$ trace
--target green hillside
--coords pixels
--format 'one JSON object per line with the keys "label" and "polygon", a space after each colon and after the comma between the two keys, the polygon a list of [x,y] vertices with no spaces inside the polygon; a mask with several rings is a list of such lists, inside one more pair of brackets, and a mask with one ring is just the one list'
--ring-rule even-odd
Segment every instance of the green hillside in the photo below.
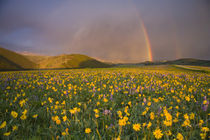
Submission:
{"label": "green hillside", "polygon": [[165,64],[169,64],[182,65],[186,65],[201,66],[210,66],[210,61],[208,60],[202,60],[190,58],[184,58],[182,59],[175,60],[173,61],[169,61],[165,62]]}
{"label": "green hillside", "polygon": [[53,68],[95,68],[110,67],[111,65],[97,61],[97,60],[87,56],[79,54],[73,54],[69,55],[65,55],[55,56],[49,57],[45,59],[39,63],[39,67],[42,69]]}
{"label": "green hillside", "polygon": [[22,54],[22,55],[31,61],[37,64],[46,59],[50,57],[50,56],[36,55],[28,55]]}
{"label": "green hillside", "polygon": [[84,55],[78,54],[65,55],[53,56],[49,56],[29,55],[25,55],[19,54],[9,50],[2,48],[0,48],[0,70],[7,70],[26,69],[51,69],[70,68],[102,68],[109,67],[112,65],[104,63],[90,57]]}
{"label": "green hillside", "polygon": [[0,69],[32,69],[37,68],[37,65],[33,62],[29,60],[23,56],[19,54],[14,52],[0,47]]}
{"label": "green hillside", "polygon": [[2,56],[0,56],[0,69],[7,70],[11,70],[20,69],[21,67],[10,61],[4,57]]}
{"label": "green hillside", "polygon": [[[153,65],[183,65],[198,66],[210,66],[210,61],[208,60],[204,60],[189,58],[185,58],[181,59],[166,61],[153,61],[155,62],[148,61],[140,63],[129,64],[130,65],[136,66]],[[122,66],[120,65],[126,65],[124,66],[129,65],[127,64],[118,64],[118,65]]]}

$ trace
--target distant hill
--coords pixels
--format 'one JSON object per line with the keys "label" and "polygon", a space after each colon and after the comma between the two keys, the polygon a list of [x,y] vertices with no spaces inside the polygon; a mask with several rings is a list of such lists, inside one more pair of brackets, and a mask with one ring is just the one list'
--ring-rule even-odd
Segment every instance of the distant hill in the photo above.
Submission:
{"label": "distant hill", "polygon": [[50,56],[39,55],[29,54],[22,54],[21,52],[21,54],[31,61],[37,64],[38,64],[42,61],[50,57]]}
{"label": "distant hill", "polygon": [[30,54],[19,54],[15,52],[2,48],[0,48],[0,70],[9,70],[28,69],[51,69],[70,68],[103,68],[113,66],[107,63],[101,62],[93,58],[89,57],[85,55],[77,54],[53,56],[45,56]]}
{"label": "distant hill", "polygon": [[29,60],[25,57],[19,54],[14,52],[0,47],[0,69],[32,69],[37,68],[37,64],[36,64],[33,62]]}
{"label": "distant hill", "polygon": [[136,67],[141,66],[156,65],[183,65],[198,66],[206,66],[210,67],[210,61],[208,60],[202,60],[190,58],[182,58],[184,59],[180,59],[168,61],[147,61],[139,63],[123,63],[115,64],[116,67]]}
{"label": "distant hill", "polygon": [[126,63],[118,64],[114,64],[102,62],[88,56],[79,54],[65,54],[57,56],[48,56],[38,55],[30,53],[20,54],[0,47],[0,70],[11,70],[32,69],[46,69],[77,68],[103,68],[115,66],[118,67],[132,67],[150,65],[180,65],[201,66],[210,66],[210,61],[208,60],[202,60],[190,58],[187,58],[169,61],[162,61],[152,62],[148,61],[141,63],[130,63],[124,64]]}
{"label": "distant hill", "polygon": [[85,55],[77,54],[72,54],[70,55],[66,55],[52,56],[45,59],[41,61],[40,60],[39,67],[41,68],[45,68],[43,69],[50,68],[99,68],[110,67],[111,65],[104,63],[92,58]]}
{"label": "distant hill", "polygon": [[148,61],[140,63],[134,64],[135,65],[167,65],[165,64],[170,65],[185,65],[200,66],[210,66],[210,61],[208,60],[202,60],[190,58],[184,58],[182,59],[173,60],[169,61],[160,61],[152,62]]}
{"label": "distant hill", "polygon": [[165,64],[169,64],[182,65],[186,65],[201,66],[210,66],[210,61],[208,60],[202,60],[190,58],[183,58],[185,59],[180,59],[172,61],[167,61],[163,63]]}

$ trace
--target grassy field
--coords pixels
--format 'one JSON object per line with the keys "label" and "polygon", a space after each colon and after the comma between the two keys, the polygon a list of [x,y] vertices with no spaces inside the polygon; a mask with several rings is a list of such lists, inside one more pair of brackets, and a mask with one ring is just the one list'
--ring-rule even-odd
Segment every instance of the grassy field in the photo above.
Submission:
{"label": "grassy field", "polygon": [[175,139],[179,140],[186,139],[209,139],[209,110],[210,80],[209,73],[196,71],[169,66],[152,66],[132,68],[83,69],[65,70],[20,71],[16,72],[0,72],[0,139],[95,139],[167,139]]}

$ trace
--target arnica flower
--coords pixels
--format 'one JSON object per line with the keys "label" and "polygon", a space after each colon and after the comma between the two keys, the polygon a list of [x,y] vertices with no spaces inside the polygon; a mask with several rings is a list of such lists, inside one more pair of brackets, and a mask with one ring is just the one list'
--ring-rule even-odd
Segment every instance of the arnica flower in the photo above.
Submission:
{"label": "arnica flower", "polygon": [[200,119],[199,123],[200,128],[204,122],[205,121],[201,120]]}
{"label": "arnica flower", "polygon": [[11,115],[13,118],[17,118],[18,115],[19,114],[14,111],[13,112],[12,110]]}
{"label": "arnica flower", "polygon": [[163,121],[164,125],[168,126],[172,126],[172,120],[165,120]]}
{"label": "arnica flower", "polygon": [[65,130],[66,134],[70,134],[68,133],[69,129],[67,127]]}
{"label": "arnica flower", "polygon": [[188,127],[186,126],[191,127],[190,122],[190,120],[188,119],[184,121],[182,125],[184,127]]}
{"label": "arnica flower", "polygon": [[153,135],[154,135],[156,139],[161,139],[163,135],[161,130],[158,128],[157,127],[155,131],[153,131]]}
{"label": "arnica flower", "polygon": [[120,140],[120,136],[116,138],[114,139],[116,140]]}
{"label": "arnica flower", "polygon": [[18,129],[18,127],[16,125],[12,127],[13,132],[14,131]]}
{"label": "arnica flower", "polygon": [[153,120],[154,120],[155,117],[154,112],[151,112],[150,115],[150,119]]}
{"label": "arnica flower", "polygon": [[171,134],[172,136],[172,133],[169,129],[167,132],[166,130],[166,135],[170,136]]}
{"label": "arnica flower", "polygon": [[60,119],[57,119],[56,122],[57,125],[61,124],[61,123]]}
{"label": "arnica flower", "polygon": [[94,109],[95,114],[96,113],[99,113],[99,110],[98,109]]}
{"label": "arnica flower", "polygon": [[201,139],[205,139],[206,137],[206,133],[200,133]]}
{"label": "arnica flower", "polygon": [[122,112],[121,111],[117,111],[118,116],[121,118],[123,117],[122,114]]}
{"label": "arnica flower", "polygon": [[0,126],[0,129],[4,128],[6,125],[7,124],[5,120]]}
{"label": "arnica flower", "polygon": [[147,105],[150,106],[151,106],[151,102],[148,102]]}
{"label": "arnica flower", "polygon": [[75,114],[76,112],[74,109],[70,109],[69,111],[71,114]]}
{"label": "arnica flower", "polygon": [[185,96],[185,100],[189,102],[190,101],[190,97],[189,96]]}
{"label": "arnica flower", "polygon": [[86,134],[91,133],[91,129],[90,128],[86,128],[85,131]]}
{"label": "arnica flower", "polygon": [[12,133],[11,132],[8,132],[4,133],[4,136],[8,136]]}
{"label": "arnica flower", "polygon": [[125,126],[126,124],[126,120],[124,119],[120,119],[118,123],[119,123],[120,126]]}
{"label": "arnica flower", "polygon": [[109,99],[105,98],[103,100],[105,103],[109,101],[107,100]]}
{"label": "arnica flower", "polygon": [[24,115],[26,115],[28,111],[27,110],[26,108],[22,113]]}
{"label": "arnica flower", "polygon": [[26,115],[22,115],[20,118],[22,120],[24,120],[28,117]]}
{"label": "arnica flower", "polygon": [[183,140],[184,138],[181,133],[178,133],[176,138],[178,139],[176,140]]}
{"label": "arnica flower", "polygon": [[192,121],[195,117],[195,114],[193,113],[190,114],[190,118]]}
{"label": "arnica flower", "polygon": [[23,106],[26,102],[24,99],[19,102],[19,103],[22,108]]}
{"label": "arnica flower", "polygon": [[140,131],[141,125],[139,124],[133,124],[133,129],[136,131]]}
{"label": "arnica flower", "polygon": [[38,115],[36,114],[32,116],[33,118],[37,118]]}
{"label": "arnica flower", "polygon": [[67,118],[66,114],[64,117],[63,115],[63,121],[66,122]]}
{"label": "arnica flower", "polygon": [[147,129],[149,129],[151,127],[152,123],[150,121],[147,125]]}
{"label": "arnica flower", "polygon": [[66,132],[62,132],[62,136],[65,136],[66,134]]}
{"label": "arnica flower", "polygon": [[99,116],[99,114],[95,114],[95,117],[98,118]]}
{"label": "arnica flower", "polygon": [[208,132],[209,130],[209,128],[207,127],[202,127],[201,130],[203,132]]}

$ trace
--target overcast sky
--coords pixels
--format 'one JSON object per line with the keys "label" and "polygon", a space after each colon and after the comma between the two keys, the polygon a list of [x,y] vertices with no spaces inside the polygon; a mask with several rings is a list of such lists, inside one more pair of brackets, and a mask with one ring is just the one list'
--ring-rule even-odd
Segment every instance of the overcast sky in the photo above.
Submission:
{"label": "overcast sky", "polygon": [[151,45],[152,55],[155,60],[161,60],[183,58],[189,58],[210,59],[210,0],[0,0],[0,45],[5,48],[21,52],[26,51],[39,54],[52,55],[79,53],[105,60],[110,61],[139,62],[148,60],[148,52],[146,47],[145,38],[141,25],[141,21],[143,22],[147,31]]}

